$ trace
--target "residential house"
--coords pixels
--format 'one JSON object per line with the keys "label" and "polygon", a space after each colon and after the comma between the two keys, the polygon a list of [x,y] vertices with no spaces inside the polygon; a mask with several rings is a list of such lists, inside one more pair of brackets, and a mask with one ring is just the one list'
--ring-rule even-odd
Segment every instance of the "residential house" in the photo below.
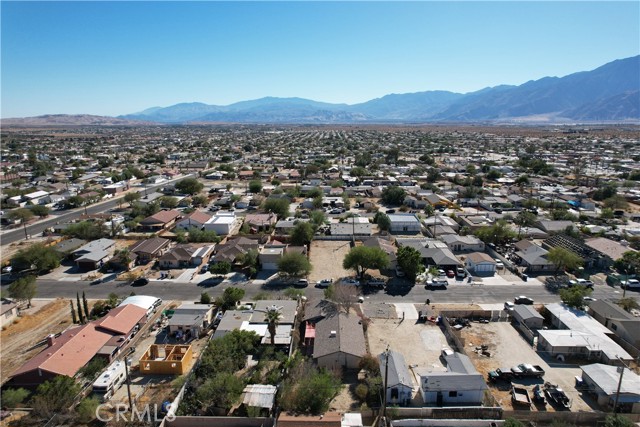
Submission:
{"label": "residential house", "polygon": [[525,268],[525,271],[529,273],[538,272],[551,271],[555,270],[554,264],[547,259],[548,251],[529,240],[521,240],[514,245],[516,258],[515,261]]}
{"label": "residential house", "polygon": [[386,239],[379,237],[372,237],[368,239],[363,241],[363,246],[372,247],[380,249],[386,253],[389,261],[389,269],[391,270],[396,268],[397,264],[397,259],[396,255],[397,251],[397,247],[390,241]]}
{"label": "residential house", "polygon": [[113,309],[105,316],[100,319],[68,329],[58,336],[50,335],[47,339],[46,347],[38,354],[26,362],[12,374],[8,384],[13,387],[24,387],[32,390],[39,385],[60,375],[74,377],[80,369],[95,357],[103,357],[110,361],[118,354],[128,341],[147,320],[147,311],[131,304]]}
{"label": "residential house", "polygon": [[260,249],[259,254],[259,260],[262,270],[278,270],[278,262],[284,255],[286,250],[286,246],[282,245],[276,246],[265,246]]}
{"label": "residential house", "polygon": [[167,229],[173,226],[177,220],[182,215],[180,211],[174,210],[163,210],[140,221],[139,226],[140,230],[151,231],[158,231],[162,230]]}
{"label": "residential house", "polygon": [[413,393],[413,375],[408,371],[408,366],[402,353],[394,351],[382,352],[378,357],[380,369],[381,373],[387,373],[386,391],[388,404],[393,405],[406,405],[411,401]]}
{"label": "residential house", "polygon": [[153,260],[160,258],[166,251],[171,241],[164,238],[154,237],[156,238],[146,239],[135,244],[128,250],[137,257],[137,264],[145,264]]}
{"label": "residential house", "polygon": [[598,363],[581,366],[582,374],[582,380],[590,393],[595,396],[599,405],[609,410],[613,410],[616,400],[618,404],[618,411],[624,413],[629,413],[640,414],[640,376],[633,371],[625,367],[617,367]]}
{"label": "residential house", "polygon": [[18,304],[11,300],[4,298],[1,299],[0,314],[0,327],[4,328],[10,325],[17,318],[19,313],[19,309]]}
{"label": "residential house", "polygon": [[99,268],[112,257],[115,247],[115,241],[110,239],[102,238],[86,244],[72,252],[74,260],[79,268],[85,270],[93,270]]}
{"label": "residential house", "polygon": [[607,328],[584,311],[574,309],[559,303],[553,303],[545,306],[550,316],[551,324],[560,329],[539,330],[538,335],[538,349],[547,352],[551,356],[564,360],[567,355],[610,364],[619,364],[618,356],[622,361],[629,361],[633,359],[630,354],[608,336],[610,332]]}
{"label": "residential house", "polygon": [[478,276],[494,276],[496,269],[496,261],[487,254],[483,252],[472,252],[467,255],[465,263],[465,266],[467,270]]}
{"label": "residential house", "polygon": [[193,265],[192,260],[193,256],[197,249],[196,247],[189,245],[179,245],[170,249],[158,258],[160,269],[169,269],[188,268]]}
{"label": "residential house", "polygon": [[626,311],[613,302],[600,299],[589,304],[588,311],[591,316],[606,327],[612,332],[608,335],[615,335],[621,340],[636,348],[640,348],[640,318]]}
{"label": "residential house", "polygon": [[88,243],[86,240],[75,238],[70,238],[61,241],[57,243],[52,247],[62,258],[66,258],[72,256],[73,252],[77,250]]}
{"label": "residential house", "polygon": [[247,214],[244,221],[244,224],[248,224],[250,228],[256,232],[260,232],[269,230],[276,225],[277,221],[277,216],[272,213],[267,213],[265,214]]}
{"label": "residential house", "polygon": [[188,230],[192,228],[202,229],[205,223],[211,219],[211,215],[201,211],[196,210],[185,216],[176,222],[176,229]]}
{"label": "residential house", "polygon": [[257,241],[243,237],[239,237],[239,238],[228,240],[227,243],[217,245],[214,250],[213,261],[218,262],[225,261],[233,264],[238,256],[246,254],[248,251],[253,250],[257,251],[259,249],[259,245]]}
{"label": "residential house", "polygon": [[355,315],[348,316],[346,313],[339,313],[332,316],[326,317],[315,324],[315,339],[313,345],[313,358],[319,367],[330,369],[338,368],[357,369],[361,358],[366,354],[366,347],[364,334],[361,322],[359,317]]}
{"label": "residential house", "polygon": [[444,242],[435,239],[419,238],[398,238],[395,243],[399,246],[408,246],[412,247],[420,252],[423,262],[427,266],[433,266],[447,270],[454,270],[461,265],[461,263]]}
{"label": "residential house", "polygon": [[613,262],[618,259],[622,258],[623,254],[628,251],[637,252],[628,246],[604,237],[598,237],[596,238],[586,239],[584,243],[588,247],[598,252],[601,256],[597,264],[601,269],[606,269],[613,265]]}
{"label": "residential house", "polygon": [[213,231],[217,234],[223,236],[231,234],[241,223],[241,219],[236,217],[235,212],[223,212],[219,211],[210,219],[203,225],[203,229],[209,231]]}
{"label": "residential house", "polygon": [[545,232],[551,234],[560,233],[564,231],[568,228],[574,228],[574,224],[572,221],[564,220],[541,220],[536,223],[536,226]]}
{"label": "residential house", "polygon": [[484,242],[475,236],[471,235],[461,236],[457,234],[449,234],[445,235],[440,235],[439,238],[442,241],[447,244],[448,248],[455,253],[456,252],[482,252],[485,250],[485,246]]}
{"label": "residential house", "polygon": [[192,338],[197,338],[211,326],[215,310],[214,306],[206,304],[194,304],[184,303],[174,310],[174,314],[169,320],[168,326],[170,334],[175,335],[178,333],[183,334],[189,333]]}
{"label": "residential house", "polygon": [[588,246],[581,241],[563,234],[557,234],[547,239],[543,243],[543,248],[550,250],[555,247],[561,247],[568,250],[581,258],[583,267],[587,269],[608,265],[609,263],[603,255],[598,251]]}
{"label": "residential house", "polygon": [[480,406],[484,398],[485,390],[488,388],[482,375],[475,368],[473,364],[466,355],[459,353],[455,353],[445,357],[447,372],[429,371],[425,369],[416,369],[417,373],[420,379],[420,390],[425,404],[434,404],[438,406],[451,405],[471,405]]}
{"label": "residential house", "polygon": [[421,224],[419,218],[414,214],[390,214],[388,215],[390,222],[390,227],[389,231],[394,234],[417,234],[421,232]]}

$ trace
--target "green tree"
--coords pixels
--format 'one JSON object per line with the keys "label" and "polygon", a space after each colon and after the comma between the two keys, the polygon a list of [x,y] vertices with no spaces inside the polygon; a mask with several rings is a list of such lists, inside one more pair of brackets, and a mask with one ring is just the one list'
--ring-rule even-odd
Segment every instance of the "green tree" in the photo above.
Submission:
{"label": "green tree", "polygon": [[285,381],[282,388],[280,401],[284,409],[290,411],[305,414],[319,414],[327,411],[329,407],[330,402],[338,392],[341,386],[340,381],[330,373],[324,370],[319,369],[313,366],[312,362],[300,360],[291,368],[289,377]]}
{"label": "green tree", "polygon": [[85,318],[88,320],[90,319],[90,312],[88,308],[88,302],[86,298],[85,292],[83,290],[82,297],[82,298],[84,313]]}
{"label": "green tree", "polygon": [[1,395],[2,399],[2,408],[15,408],[22,404],[29,395],[29,391],[23,388],[19,388],[15,389],[7,389],[3,390]]}
{"label": "green tree", "polygon": [[159,200],[160,206],[163,208],[173,209],[177,207],[178,205],[178,200],[176,197],[168,196],[161,196]]}
{"label": "green tree", "polygon": [[74,324],[78,323],[78,320],[76,312],[72,300],[70,300],[70,306],[72,318],[72,323]]}
{"label": "green tree", "polygon": [[245,290],[240,288],[234,287],[229,287],[224,291],[222,296],[216,299],[216,305],[220,307],[224,310],[227,310],[235,307],[238,302],[241,301],[245,294]]}
{"label": "green tree", "polygon": [[562,271],[570,270],[574,270],[582,265],[582,260],[579,256],[568,250],[562,247],[554,247],[547,253],[547,258],[556,268],[554,272],[554,275],[556,278],[561,269]]}
{"label": "green tree", "polygon": [[95,397],[87,397],[80,402],[76,408],[76,415],[77,421],[84,424],[88,424],[96,418],[96,411],[100,403],[100,401]]}
{"label": "green tree", "polygon": [[262,206],[262,210],[266,212],[274,212],[280,220],[289,216],[289,212],[290,202],[287,198],[274,198],[268,197],[264,202]]}
{"label": "green tree", "polygon": [[177,182],[175,185],[175,189],[184,194],[194,195],[200,192],[205,187],[198,179],[190,177]]}
{"label": "green tree", "polygon": [[570,307],[578,308],[580,309],[584,307],[584,297],[591,295],[592,290],[586,287],[582,286],[572,286],[572,287],[561,289],[559,293],[561,299],[563,303]]}
{"label": "green tree", "polygon": [[619,273],[627,275],[636,275],[640,274],[640,251],[627,251],[623,253],[622,257],[614,261],[614,266]]}
{"label": "green tree", "polygon": [[406,191],[402,188],[398,186],[388,186],[382,191],[381,195],[381,199],[384,204],[389,205],[402,205],[406,196]]}
{"label": "green tree", "polygon": [[214,408],[230,408],[233,404],[237,402],[242,393],[245,386],[243,381],[231,372],[216,372],[209,378],[205,380],[203,384],[198,387],[195,393],[196,399],[204,404],[205,410],[209,415],[213,415]]}
{"label": "green tree", "polygon": [[291,252],[282,256],[278,261],[278,272],[282,275],[290,277],[299,277],[308,275],[311,271],[312,267],[306,255],[296,252]]}
{"label": "green tree", "polygon": [[623,415],[619,414],[611,414],[606,417],[604,427],[634,427],[635,425],[631,420]]}
{"label": "green tree", "polygon": [[55,414],[67,414],[80,390],[80,388],[73,378],[63,375],[57,375],[54,379],[39,385],[32,400],[33,414],[40,418],[49,419]]}
{"label": "green tree", "polygon": [[139,200],[141,198],[141,194],[138,192],[128,192],[124,197],[124,201],[130,204],[135,201]]}
{"label": "green tree", "polygon": [[36,277],[32,275],[22,277],[17,280],[10,285],[7,290],[10,298],[15,299],[19,301],[27,301],[30,308],[31,304],[31,301],[35,296],[37,292]]}
{"label": "green tree", "polygon": [[85,319],[88,320],[84,316],[82,308],[80,301],[79,293],[77,293],[76,296],[76,300],[79,318],[81,324],[83,324],[85,323]]}
{"label": "green tree", "polygon": [[270,339],[271,345],[275,345],[275,336],[277,327],[282,316],[281,312],[279,307],[273,306],[266,310],[265,317],[265,321],[268,325],[268,330],[270,335]]}
{"label": "green tree", "polygon": [[212,300],[210,295],[206,292],[202,292],[200,298],[200,303],[203,304],[211,304],[211,302]]}
{"label": "green tree", "polygon": [[50,210],[47,206],[41,205],[35,205],[30,208],[30,209],[34,215],[39,216],[37,217],[43,218],[48,216],[50,212]]}
{"label": "green tree", "polygon": [[66,236],[90,241],[99,239],[107,236],[107,231],[101,222],[87,221],[83,221],[71,224],[62,232]]}
{"label": "green tree", "polygon": [[23,226],[26,240],[28,237],[26,227],[27,222],[35,215],[30,209],[24,208],[19,208],[11,211],[7,214],[8,218],[15,221],[19,221]]}
{"label": "green tree", "polygon": [[387,231],[390,229],[391,223],[389,216],[385,213],[381,212],[377,212],[374,217],[374,221],[378,226],[381,231]]}
{"label": "green tree", "polygon": [[58,253],[51,247],[46,246],[41,243],[36,243],[27,248],[18,251],[11,260],[14,271],[20,271],[34,268],[37,273],[47,272],[56,268],[60,265],[60,261]]}
{"label": "green tree", "polygon": [[383,269],[388,267],[389,263],[389,259],[386,253],[382,249],[373,247],[361,246],[356,246],[348,252],[343,261],[343,268],[354,270],[359,278],[364,277],[365,272],[369,269]]}
{"label": "green tree", "polygon": [[310,219],[316,229],[322,225],[323,225],[326,219],[326,213],[320,210],[314,210],[310,212]]}
{"label": "green tree", "polygon": [[490,226],[482,227],[475,231],[475,235],[486,244],[492,243],[495,244],[502,244],[507,243],[514,239],[517,235],[508,225],[507,221],[502,219]]}
{"label": "green tree", "polygon": [[213,274],[225,275],[231,272],[231,267],[232,267],[230,263],[226,261],[222,261],[211,264],[211,265],[209,269]]}
{"label": "green tree", "polygon": [[537,218],[535,214],[531,212],[527,211],[520,211],[514,220],[514,222],[518,227],[518,238],[520,238],[521,230],[524,227],[530,227],[534,225],[537,220]]}
{"label": "green tree", "polygon": [[398,249],[396,256],[398,265],[401,267],[408,279],[413,281],[420,274],[424,271],[424,266],[422,260],[422,256],[418,250],[409,246],[403,246]]}
{"label": "green tree", "polygon": [[208,198],[204,195],[196,195],[192,197],[192,203],[194,207],[198,207],[205,206],[208,202]]}
{"label": "green tree", "polygon": [[300,246],[309,244],[312,240],[314,235],[314,229],[312,224],[308,222],[301,222],[303,221],[297,223],[292,230],[290,240],[291,244]]}
{"label": "green tree", "polygon": [[255,193],[253,194],[259,193],[261,192],[263,187],[261,181],[259,180],[251,180],[248,185],[249,191],[251,193]]}

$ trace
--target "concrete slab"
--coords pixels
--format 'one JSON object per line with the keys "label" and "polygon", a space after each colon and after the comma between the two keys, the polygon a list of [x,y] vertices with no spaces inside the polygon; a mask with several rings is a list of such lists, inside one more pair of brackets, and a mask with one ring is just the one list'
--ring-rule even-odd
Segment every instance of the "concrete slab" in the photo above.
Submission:
{"label": "concrete slab", "polygon": [[418,311],[416,309],[414,303],[395,303],[396,310],[398,317],[403,318],[404,313],[404,319],[409,320],[417,320],[419,317]]}

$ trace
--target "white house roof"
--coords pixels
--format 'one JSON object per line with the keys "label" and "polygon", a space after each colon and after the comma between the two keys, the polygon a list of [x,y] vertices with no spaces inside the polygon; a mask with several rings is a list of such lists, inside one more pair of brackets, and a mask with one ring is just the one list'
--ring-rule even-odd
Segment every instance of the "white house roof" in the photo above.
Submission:
{"label": "white house roof", "polygon": [[229,225],[234,223],[236,219],[235,216],[231,216],[223,215],[222,216],[216,215],[207,221],[205,224],[227,224]]}
{"label": "white house roof", "polygon": [[591,334],[599,333],[602,334],[607,334],[611,332],[603,325],[584,311],[573,309],[561,303],[553,303],[545,306],[548,311],[555,317],[558,318],[565,327],[574,331],[579,331]]}
{"label": "white house roof", "polygon": [[[580,367],[584,373],[595,382],[602,391],[608,395],[615,395],[620,377],[619,367],[597,363]],[[621,394],[633,394],[640,397],[640,377],[635,372],[623,367],[624,371],[620,391]]]}
{"label": "white house roof", "polygon": [[39,190],[41,191],[36,191],[31,193],[25,194],[24,197],[29,199],[33,199],[41,197],[43,197],[49,194],[47,191],[45,191]]}
{"label": "white house roof", "polygon": [[419,219],[417,218],[415,214],[388,214],[389,219],[391,223],[405,223],[409,222],[416,223],[420,223]]}
{"label": "white house roof", "polygon": [[632,356],[628,353],[619,345],[604,334],[594,334],[572,330],[562,329],[564,330],[542,330],[538,331],[540,336],[551,345],[554,347],[584,347],[591,351],[600,351],[606,355],[608,359],[614,359],[618,356],[626,360],[632,359]]}
{"label": "white house roof", "polygon": [[152,296],[138,295],[134,295],[136,296],[131,296],[127,298],[118,305],[121,306],[129,304],[132,304],[142,308],[147,309],[147,310],[151,308],[156,304],[159,299],[156,297]]}

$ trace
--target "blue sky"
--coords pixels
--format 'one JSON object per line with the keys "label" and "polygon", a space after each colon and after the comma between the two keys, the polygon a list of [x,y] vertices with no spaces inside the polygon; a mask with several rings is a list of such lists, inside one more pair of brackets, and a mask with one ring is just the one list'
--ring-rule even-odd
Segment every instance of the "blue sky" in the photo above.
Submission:
{"label": "blue sky", "polygon": [[640,2],[519,1],[477,2],[128,2],[1,2],[1,117],[19,117],[53,113],[115,115],[133,113],[149,107],[196,101],[220,105],[267,96],[310,98],[318,101],[353,104],[389,94],[436,90],[468,92],[500,84],[519,84],[546,76],[560,76],[597,67],[611,61],[640,54]]}

